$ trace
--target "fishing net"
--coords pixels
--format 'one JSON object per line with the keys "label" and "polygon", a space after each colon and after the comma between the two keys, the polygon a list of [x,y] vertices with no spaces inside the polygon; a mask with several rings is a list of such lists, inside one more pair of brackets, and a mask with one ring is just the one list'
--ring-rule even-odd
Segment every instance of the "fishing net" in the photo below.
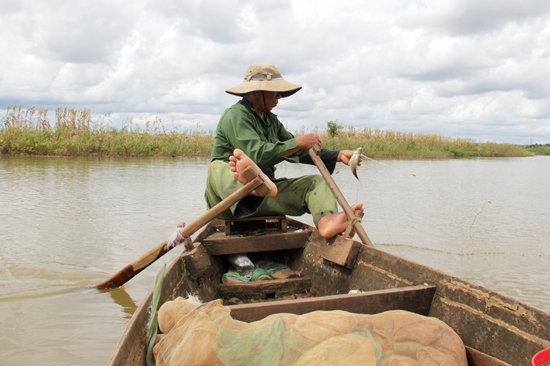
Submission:
{"label": "fishing net", "polygon": [[230,309],[223,306],[220,299],[198,306],[195,299],[189,300],[179,298],[174,301],[165,303],[159,310],[159,328],[165,334],[154,349],[157,365],[335,365],[399,366],[467,365],[465,349],[460,337],[448,326],[440,320],[403,311],[390,311],[375,315],[356,314],[342,311],[318,311],[302,315],[286,314],[275,314],[256,322],[248,323],[235,320],[230,316]]}

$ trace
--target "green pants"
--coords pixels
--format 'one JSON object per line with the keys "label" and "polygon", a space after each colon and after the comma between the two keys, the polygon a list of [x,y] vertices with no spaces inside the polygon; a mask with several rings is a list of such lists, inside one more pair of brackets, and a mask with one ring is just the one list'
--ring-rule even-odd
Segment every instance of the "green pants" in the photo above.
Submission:
{"label": "green pants", "polygon": [[[283,178],[273,180],[279,190],[274,198],[264,197],[248,196],[217,217],[221,219],[230,219],[254,216],[289,215],[294,216],[300,216],[306,213],[311,213],[315,224],[325,215],[337,213],[338,209],[336,201],[329,187],[320,175],[307,175],[302,177],[289,179]],[[209,167],[205,197],[209,209],[242,187],[243,185],[234,178],[228,163],[221,161],[213,161]]]}

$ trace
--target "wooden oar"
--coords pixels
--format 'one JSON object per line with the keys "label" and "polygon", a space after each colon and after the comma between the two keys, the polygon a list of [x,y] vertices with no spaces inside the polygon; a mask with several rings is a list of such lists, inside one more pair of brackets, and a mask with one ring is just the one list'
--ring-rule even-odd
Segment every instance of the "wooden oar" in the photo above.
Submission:
{"label": "wooden oar", "polygon": [[367,234],[359,221],[357,221],[356,216],[342,193],[322,160],[319,156],[320,150],[317,145],[313,145],[313,147],[309,150],[309,154],[315,164],[331,190],[339,204],[343,209],[356,232],[359,237],[364,244],[369,246],[374,247]]}
{"label": "wooden oar", "polygon": [[[217,216],[248,195],[255,190],[258,195],[265,195],[269,192],[269,188],[265,185],[263,180],[253,167],[248,167],[243,171],[243,175],[248,183],[203,214],[195,220],[180,230],[181,235],[185,237],[189,237],[202,227],[211,221]],[[165,254],[173,248],[168,248],[167,241],[164,241],[131,263],[126,266],[106,281],[93,286],[100,289],[110,289],[122,286],[124,284]]]}

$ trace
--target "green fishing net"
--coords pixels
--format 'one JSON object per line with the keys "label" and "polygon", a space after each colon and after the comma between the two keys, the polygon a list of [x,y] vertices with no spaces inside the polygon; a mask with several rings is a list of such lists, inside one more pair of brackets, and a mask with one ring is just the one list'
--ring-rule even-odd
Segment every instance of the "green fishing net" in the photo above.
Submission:
{"label": "green fishing net", "polygon": [[159,328],[165,334],[154,349],[156,365],[328,365],[407,366],[457,365],[467,366],[465,348],[460,338],[453,330],[440,320],[403,311],[391,311],[374,315],[357,314],[341,311],[317,311],[302,315],[286,314],[274,314],[252,324],[231,319],[229,308],[223,306],[220,299],[200,306],[195,299],[186,300],[179,298],[172,302],[168,302],[159,309]]}

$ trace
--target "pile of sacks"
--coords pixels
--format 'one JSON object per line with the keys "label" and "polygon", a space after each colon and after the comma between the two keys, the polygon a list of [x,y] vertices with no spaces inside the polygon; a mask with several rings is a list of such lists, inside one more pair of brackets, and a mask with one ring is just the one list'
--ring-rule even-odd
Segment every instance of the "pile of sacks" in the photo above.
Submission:
{"label": "pile of sacks", "polygon": [[440,320],[403,311],[390,311],[375,315],[356,314],[343,311],[318,311],[302,315],[286,314],[275,314],[256,322],[248,323],[233,319],[230,315],[230,309],[222,305],[221,299],[201,305],[196,298],[178,298],[165,304],[159,309],[158,320],[162,335],[154,350],[157,365],[343,365],[411,366],[424,365],[466,366],[467,362],[464,345],[459,336],[448,326]]}

